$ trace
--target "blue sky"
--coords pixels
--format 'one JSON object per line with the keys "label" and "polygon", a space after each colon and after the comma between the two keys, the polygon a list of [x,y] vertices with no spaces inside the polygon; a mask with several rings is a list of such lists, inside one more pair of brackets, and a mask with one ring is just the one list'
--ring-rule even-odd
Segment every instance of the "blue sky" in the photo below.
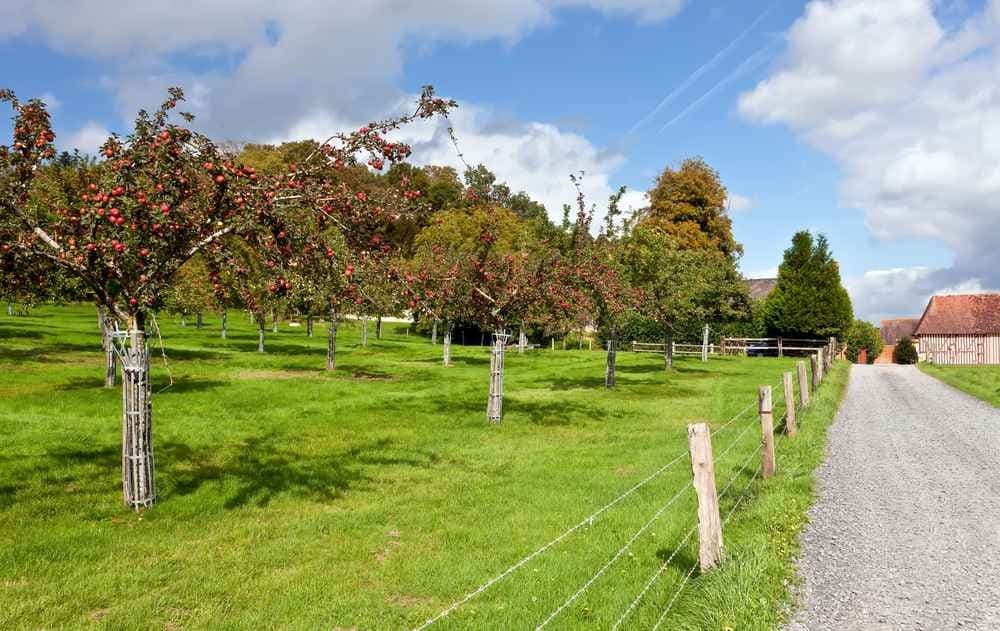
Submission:
{"label": "blue sky", "polygon": [[[24,95],[51,98],[62,145],[92,149],[109,130],[123,130],[136,108],[155,106],[167,85],[184,85],[202,127],[222,140],[274,140],[317,135],[360,123],[398,107],[427,82],[462,105],[454,124],[467,154],[546,203],[554,215],[571,196],[567,174],[586,170],[586,192],[597,202],[619,185],[628,185],[635,205],[661,169],[700,154],[719,171],[731,194],[736,235],[747,251],[740,266],[750,276],[774,271],[793,232],[804,228],[827,233],[861,317],[917,314],[930,293],[1000,287],[1000,255],[991,236],[999,210],[1000,176],[993,165],[993,128],[1000,139],[1000,96],[986,86],[996,84],[1000,12],[993,3],[938,0],[834,0],[755,2],[726,0],[518,0],[496,3],[443,0],[330,3],[185,2],[141,6],[94,0],[67,4],[13,0],[0,10],[0,65],[4,84]],[[454,152],[433,128],[413,132],[419,159],[455,163]],[[977,184],[960,188],[957,173]]]}

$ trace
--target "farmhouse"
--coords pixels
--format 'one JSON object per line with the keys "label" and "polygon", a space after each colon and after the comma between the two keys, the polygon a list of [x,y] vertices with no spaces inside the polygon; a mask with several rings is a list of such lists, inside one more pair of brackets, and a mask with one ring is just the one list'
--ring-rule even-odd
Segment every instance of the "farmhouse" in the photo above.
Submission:
{"label": "farmhouse", "polygon": [[880,324],[880,332],[883,345],[883,349],[880,355],[876,358],[875,363],[892,363],[895,346],[902,338],[907,337],[913,338],[920,318],[895,318],[882,320]]}
{"label": "farmhouse", "polygon": [[941,364],[1000,364],[1000,294],[976,294],[972,295],[948,295],[932,297],[917,325],[915,333],[918,343],[918,351],[924,361]]}

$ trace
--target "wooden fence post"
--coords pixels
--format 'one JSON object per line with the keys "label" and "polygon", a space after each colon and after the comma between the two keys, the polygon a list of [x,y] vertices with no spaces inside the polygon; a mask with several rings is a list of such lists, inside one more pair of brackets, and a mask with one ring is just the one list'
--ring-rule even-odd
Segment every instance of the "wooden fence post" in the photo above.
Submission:
{"label": "wooden fence post", "polygon": [[762,436],[762,450],[761,459],[762,463],[761,474],[764,479],[770,478],[775,473],[775,460],[773,426],[772,391],[770,386],[760,386],[759,391],[759,408]]}
{"label": "wooden fence post", "polygon": [[796,408],[794,395],[793,376],[791,372],[785,372],[783,375],[783,382],[784,394],[786,405],[786,424],[785,422],[786,433],[790,438],[794,438],[797,433]]}
{"label": "wooden fence post", "polygon": [[809,383],[807,379],[807,374],[805,362],[801,360],[797,362],[797,367],[799,387],[799,395],[801,407],[806,407],[809,403]]}
{"label": "wooden fence post", "polygon": [[814,392],[818,390],[820,383],[820,369],[819,354],[818,352],[810,356],[812,377],[812,391]]}
{"label": "wooden fence post", "polygon": [[723,543],[721,521],[716,487],[710,431],[707,423],[688,424],[688,438],[693,474],[693,484],[697,495],[698,506],[699,558],[700,567],[703,572],[715,567],[721,562]]}
{"label": "wooden fence post", "polygon": [[720,354],[725,357],[727,351],[726,344],[727,340],[726,336],[721,338],[720,347]]}

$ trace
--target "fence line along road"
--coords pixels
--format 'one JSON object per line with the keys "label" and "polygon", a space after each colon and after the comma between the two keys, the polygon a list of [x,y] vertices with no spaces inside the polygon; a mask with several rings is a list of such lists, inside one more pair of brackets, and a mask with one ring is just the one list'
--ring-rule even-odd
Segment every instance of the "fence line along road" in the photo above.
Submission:
{"label": "fence line along road", "polygon": [[[562,541],[585,525],[591,525],[595,519],[662,474],[690,454],[693,464],[696,445],[701,449],[707,446],[707,451],[698,452],[708,458],[708,477],[695,471],[695,489],[699,507],[698,518],[665,561],[658,568],[614,624],[612,629],[617,629],[631,614],[695,531],[699,532],[699,557],[703,573],[716,566],[721,558],[718,554],[710,566],[705,566],[704,546],[716,546],[721,553],[723,529],[738,508],[746,499],[751,486],[763,473],[765,480],[773,470],[773,456],[769,465],[762,453],[765,445],[773,445],[773,437],[766,435],[774,429],[766,422],[774,407],[769,405],[773,386],[762,386],[759,398],[727,420],[716,432],[716,435],[744,416],[755,404],[759,404],[763,440],[745,459],[723,487],[721,493],[716,492],[710,433],[705,423],[699,433],[692,434],[692,424],[688,428],[689,440],[688,449],[682,452],[622,493],[551,540],[502,571],[418,626],[414,631],[421,631],[438,622]],[[619,560],[642,534],[691,488],[685,485],[673,495],[579,588],[547,616],[536,628],[541,629],[546,626],[590,588],[613,564]],[[725,495],[760,453],[762,462],[745,486],[724,519],[719,516],[718,498]],[[696,562],[687,573],[669,600],[653,628],[659,628],[674,605],[700,563]],[[749,424],[729,444],[715,460],[720,461],[732,450],[755,425]],[[795,399],[788,400],[782,387],[778,387],[774,401],[775,405],[784,399],[785,405],[795,405]],[[704,444],[691,438],[697,434]],[[706,512],[705,501],[709,501],[710,510]],[[706,526],[706,517],[712,522]]]}

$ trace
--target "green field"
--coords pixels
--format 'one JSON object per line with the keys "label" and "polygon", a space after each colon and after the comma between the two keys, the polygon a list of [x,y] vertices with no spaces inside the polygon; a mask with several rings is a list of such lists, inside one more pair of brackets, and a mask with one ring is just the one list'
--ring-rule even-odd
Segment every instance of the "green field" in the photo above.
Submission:
{"label": "green field", "polygon": [[[301,326],[268,336],[268,354],[257,354],[255,331],[241,314],[230,315],[230,339],[220,340],[214,315],[200,331],[160,316],[167,361],[154,349],[154,427],[159,505],[138,515],[122,507],[120,484],[120,391],[102,389],[102,355],[93,307],[39,307],[28,317],[0,317],[0,628],[413,628],[535,550],[686,451],[686,423],[703,418],[718,428],[756,399],[756,386],[777,383],[791,359],[680,359],[674,372],[664,373],[660,357],[621,352],[617,390],[604,390],[602,352],[537,350],[508,356],[504,424],[492,427],[484,420],[489,354],[480,347],[456,347],[453,368],[440,367],[440,347],[390,324],[384,339],[362,349],[354,326],[342,326],[337,372],[324,372],[325,329],[309,340]],[[798,439],[777,438],[778,475],[770,481],[753,480],[760,434],[753,409],[714,435],[718,486],[734,481],[721,502],[724,517],[746,488],[748,492],[726,526],[727,561],[720,570],[690,577],[661,629],[767,629],[778,623],[794,572],[790,563],[813,491],[813,471],[822,458],[826,429],[846,384],[847,366],[840,364],[803,417]],[[576,600],[551,621],[550,628],[607,628],[618,619],[695,521],[689,461],[684,456],[652,481],[439,621],[433,628],[508,629],[534,627],[576,592],[679,490],[683,494]],[[697,557],[692,537],[638,604],[622,628],[649,628],[656,622]]]}
{"label": "green field", "polygon": [[919,368],[926,373],[956,388],[985,401],[1000,408],[1000,366],[979,365],[955,366],[920,363]]}

